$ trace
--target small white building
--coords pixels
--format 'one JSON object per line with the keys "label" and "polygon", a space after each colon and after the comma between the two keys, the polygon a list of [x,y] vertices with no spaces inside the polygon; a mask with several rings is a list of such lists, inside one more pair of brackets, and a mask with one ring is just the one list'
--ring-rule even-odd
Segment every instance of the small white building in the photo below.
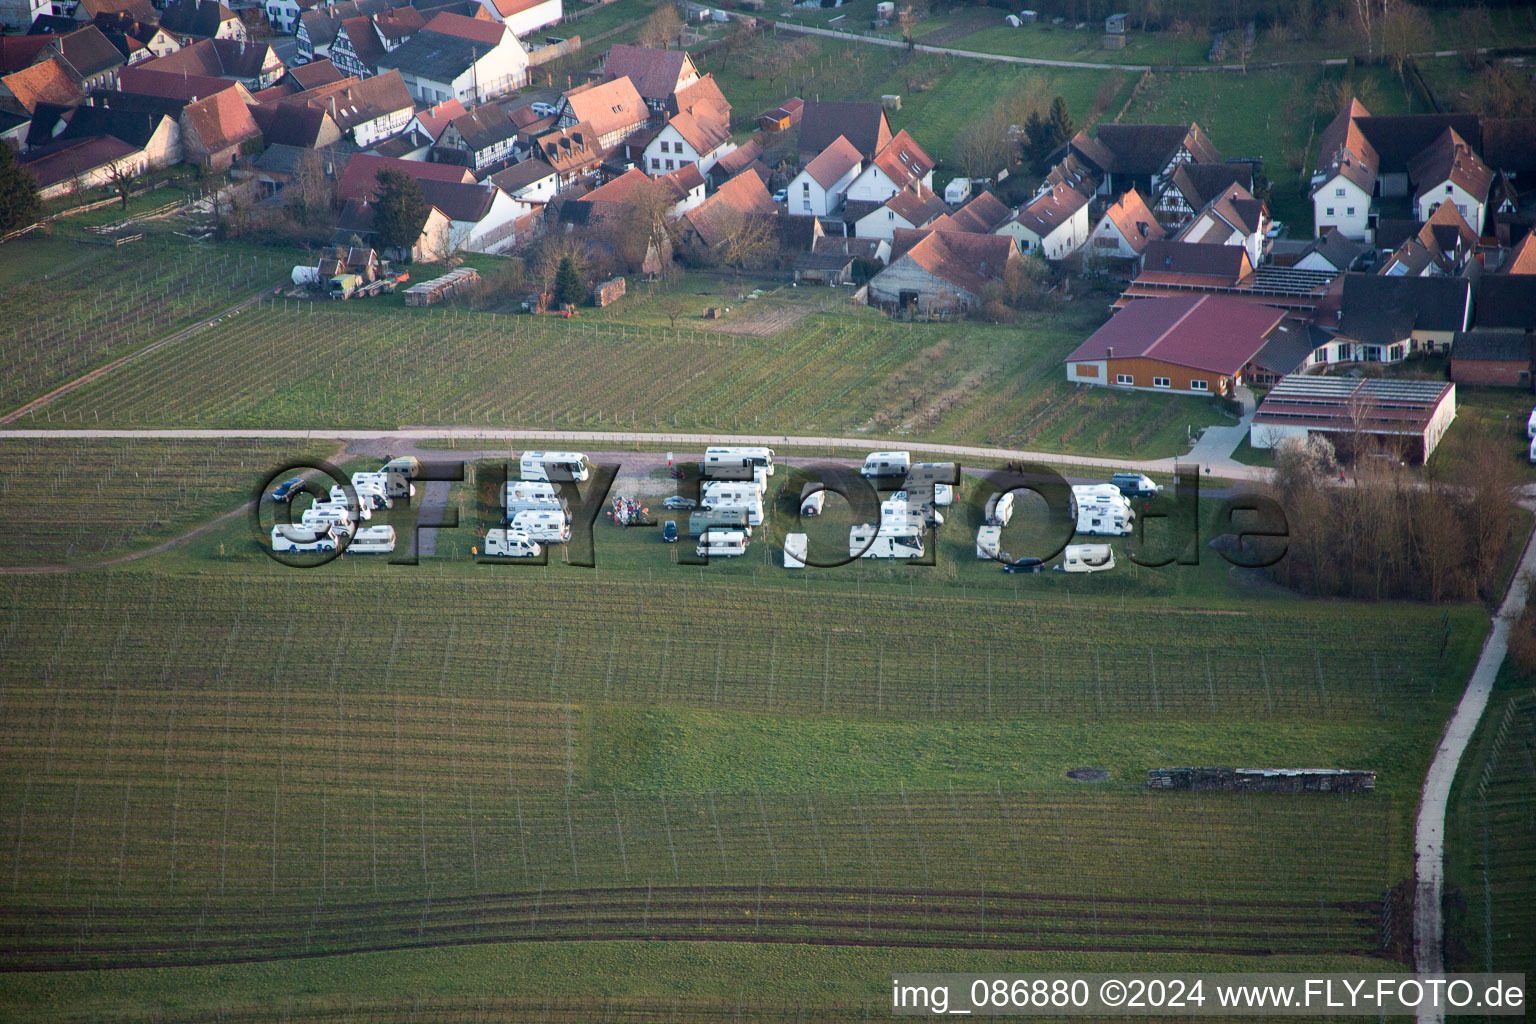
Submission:
{"label": "small white building", "polygon": [[1434,143],[1409,163],[1409,174],[1415,184],[1414,207],[1419,222],[1428,221],[1435,208],[1444,203],[1452,204],[1475,233],[1480,233],[1484,226],[1487,201],[1494,176],[1492,171],[1471,148],[1452,128],[1446,128]]}
{"label": "small white building", "polygon": [[720,158],[737,148],[731,141],[729,127],[688,113],[679,113],[668,121],[644,149],[642,166],[654,176],[667,174],[688,165],[697,165],[699,173],[707,175]]}
{"label": "small white building", "polygon": [[1123,195],[1120,200],[1107,209],[1090,235],[1090,254],[1095,258],[1136,259],[1140,257],[1150,242],[1164,238],[1166,233],[1138,192],[1133,188]]}
{"label": "small white building", "polygon": [[482,39],[434,30],[435,19],[425,29],[394,50],[383,55],[378,62],[379,73],[392,68],[399,71],[411,95],[421,104],[431,106],[455,97],[468,108],[493,100],[519,88],[527,82],[528,53],[515,36],[495,28]]}
{"label": "small white building", "polygon": [[892,240],[897,229],[918,229],[926,227],[948,214],[948,206],[933,192],[926,189],[907,189],[894,195],[882,205],[859,218],[855,223],[854,233],[857,238]]}
{"label": "small white building", "polygon": [[787,190],[788,213],[799,216],[830,216],[843,205],[850,185],[861,169],[862,158],[858,150],[844,136],[839,136],[792,179]]}

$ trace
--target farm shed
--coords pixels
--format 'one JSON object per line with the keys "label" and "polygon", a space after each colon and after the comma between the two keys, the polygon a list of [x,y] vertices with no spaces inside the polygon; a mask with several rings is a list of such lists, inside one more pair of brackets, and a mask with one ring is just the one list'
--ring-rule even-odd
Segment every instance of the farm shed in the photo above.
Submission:
{"label": "farm shed", "polygon": [[1456,384],[1429,381],[1289,375],[1283,378],[1265,397],[1251,421],[1250,440],[1254,448],[1274,448],[1288,437],[1305,437],[1312,433],[1326,434],[1340,448],[1348,448],[1357,437],[1403,447],[1403,457],[1419,463],[1426,461],[1454,419],[1456,408]]}
{"label": "farm shed", "polygon": [[1532,383],[1533,336],[1522,330],[1496,330],[1459,331],[1454,337],[1450,358],[1450,376],[1456,383],[1485,386],[1515,387],[1531,390]]}
{"label": "farm shed", "polygon": [[410,306],[428,306],[443,300],[480,283],[481,277],[474,268],[461,267],[440,277],[411,286],[405,293],[405,305]]}

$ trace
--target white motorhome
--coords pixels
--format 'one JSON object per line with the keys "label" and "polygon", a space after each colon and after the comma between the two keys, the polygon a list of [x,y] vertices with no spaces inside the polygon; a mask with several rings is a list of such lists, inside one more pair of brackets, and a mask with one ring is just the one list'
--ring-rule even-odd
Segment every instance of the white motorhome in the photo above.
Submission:
{"label": "white motorhome", "polygon": [[790,533],[785,536],[783,551],[783,562],[785,569],[805,568],[808,549],[808,539],[805,533]]}
{"label": "white motorhome", "polygon": [[984,525],[978,528],[976,542],[976,557],[981,560],[996,559],[1000,558],[1001,550],[1000,546],[1002,526]]}
{"label": "white motorhome", "polygon": [[[1127,500],[1111,485],[1077,485],[1072,487],[1073,511],[1077,533],[1117,536],[1127,535],[1132,532],[1135,514]],[[1104,488],[1114,491],[1112,495],[1105,492]]]}
{"label": "white motorhome", "polygon": [[408,481],[420,476],[420,461],[414,457],[405,456],[393,458],[386,462],[380,471],[384,473],[401,477]]}
{"label": "white motorhome", "polygon": [[1536,408],[1534,408],[1528,418],[1527,429],[1527,435],[1532,438],[1536,438]]}
{"label": "white motorhome", "polygon": [[945,520],[935,504],[928,503],[918,506],[913,505],[907,498],[907,492],[901,490],[881,503],[881,521],[911,517],[920,518],[924,526],[939,527]]}
{"label": "white motorhome", "polygon": [[522,480],[512,480],[505,484],[503,490],[503,504],[518,499],[530,499],[537,498],[558,500],[561,496],[558,485],[550,481]]}
{"label": "white motorhome", "polygon": [[733,557],[743,555],[748,544],[748,537],[744,532],[732,530],[709,530],[699,540],[695,553],[702,557]]}
{"label": "white motorhome", "polygon": [[924,551],[924,539],[922,525],[911,518],[898,523],[888,524],[884,521],[877,527],[862,523],[850,529],[849,551],[850,557],[897,559],[911,559],[923,557]]}
{"label": "white motorhome", "polygon": [[750,539],[752,525],[749,520],[748,510],[737,507],[700,510],[691,512],[688,518],[688,528],[690,536],[700,536],[712,528],[724,527],[743,533]]}
{"label": "white motorhome", "polygon": [[544,543],[568,543],[571,535],[569,520],[563,512],[540,511],[522,511],[514,515],[509,525],[513,531],[525,533],[532,539]]}
{"label": "white motorhome", "polygon": [[911,464],[910,453],[905,451],[871,452],[866,458],[860,473],[867,478],[905,477]]}
{"label": "white motorhome", "polygon": [[520,460],[520,475],[526,481],[586,481],[590,474],[590,465],[585,454],[577,452],[525,451]]}
{"label": "white motorhome", "polygon": [[705,485],[704,502],[714,510],[740,509],[746,512],[748,525],[756,526],[762,524],[764,512],[761,495],[754,484],[748,482],[718,481]]}
{"label": "white motorhome", "polygon": [[491,529],[486,532],[484,539],[484,553],[489,556],[516,558],[536,558],[542,553],[542,546],[526,533],[518,530],[498,529]]}
{"label": "white motorhome", "polygon": [[1114,568],[1115,562],[1113,551],[1109,544],[1081,544],[1067,546],[1063,553],[1063,568],[1068,572],[1090,573]]}
{"label": "white motorhome", "polygon": [[813,482],[806,484],[802,491],[800,510],[800,515],[807,517],[820,515],[824,509],[826,493],[825,487],[820,483]]}
{"label": "white motorhome", "polygon": [[370,500],[376,511],[393,508],[393,497],[414,494],[414,487],[406,479],[395,477],[400,494],[391,494],[391,475],[386,473],[359,473],[352,474],[351,483],[361,499]]}
{"label": "white motorhome", "polygon": [[1015,504],[1015,493],[1011,491],[995,493],[987,501],[984,512],[986,524],[1001,527],[1007,526],[1011,519]]}
{"label": "white motorhome", "polygon": [[932,484],[935,505],[946,506],[953,503],[953,485],[946,481],[956,477],[956,466],[952,463],[926,462],[912,464],[906,475],[905,484],[908,489],[915,489],[925,484]]}
{"label": "white motorhome", "polygon": [[769,477],[775,473],[774,453],[771,448],[756,446],[713,446],[706,449],[705,456],[700,468],[701,476],[725,479],[745,479],[747,469],[764,469]]}
{"label": "white motorhome", "polygon": [[382,525],[361,528],[347,545],[346,553],[389,553],[394,551],[396,544],[396,534],[393,526]]}
{"label": "white motorhome", "polygon": [[330,501],[318,504],[343,507],[357,510],[359,519],[371,519],[372,511],[392,507],[392,502],[383,491],[371,487],[359,488],[354,484],[351,489],[355,495],[355,502],[349,497],[347,488],[339,485],[333,485],[330,489]]}
{"label": "white motorhome", "polygon": [[339,534],[350,537],[354,530],[354,523],[346,507],[324,506],[317,505],[302,512],[299,525],[306,527],[329,526]]}
{"label": "white motorhome", "polygon": [[277,552],[308,553],[328,553],[336,550],[340,541],[329,526],[306,527],[289,524],[277,524],[272,527],[271,537],[272,551]]}

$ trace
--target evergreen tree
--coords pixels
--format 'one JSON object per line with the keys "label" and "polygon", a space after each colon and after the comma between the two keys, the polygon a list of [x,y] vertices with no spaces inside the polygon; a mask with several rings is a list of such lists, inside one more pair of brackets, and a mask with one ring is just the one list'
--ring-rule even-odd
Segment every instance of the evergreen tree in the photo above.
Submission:
{"label": "evergreen tree", "polygon": [[572,259],[567,255],[561,259],[557,271],[553,289],[554,297],[557,303],[574,306],[580,303],[584,295],[584,290],[579,275]]}
{"label": "evergreen tree", "polygon": [[1077,132],[1063,97],[1059,95],[1052,102],[1047,122],[1049,143],[1047,149],[1047,153],[1054,150],[1071,139]]}
{"label": "evergreen tree", "polygon": [[418,182],[402,172],[385,170],[378,173],[379,187],[375,203],[374,228],[380,248],[394,248],[409,251],[417,241],[430,210]]}
{"label": "evergreen tree", "polygon": [[1024,146],[1027,158],[1031,165],[1039,169],[1054,146],[1050,140],[1050,126],[1041,116],[1038,111],[1031,111],[1024,124],[1025,141]]}
{"label": "evergreen tree", "polygon": [[28,172],[19,166],[14,150],[10,146],[0,143],[0,234],[25,226],[36,220],[41,210],[35,181]]}

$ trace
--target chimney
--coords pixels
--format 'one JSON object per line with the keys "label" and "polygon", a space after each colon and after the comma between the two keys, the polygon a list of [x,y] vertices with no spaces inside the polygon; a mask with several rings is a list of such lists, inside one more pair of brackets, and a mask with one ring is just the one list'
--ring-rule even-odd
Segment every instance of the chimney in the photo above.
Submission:
{"label": "chimney", "polygon": [[1111,359],[1114,357],[1114,348],[1111,346],[1106,349],[1106,358]]}

